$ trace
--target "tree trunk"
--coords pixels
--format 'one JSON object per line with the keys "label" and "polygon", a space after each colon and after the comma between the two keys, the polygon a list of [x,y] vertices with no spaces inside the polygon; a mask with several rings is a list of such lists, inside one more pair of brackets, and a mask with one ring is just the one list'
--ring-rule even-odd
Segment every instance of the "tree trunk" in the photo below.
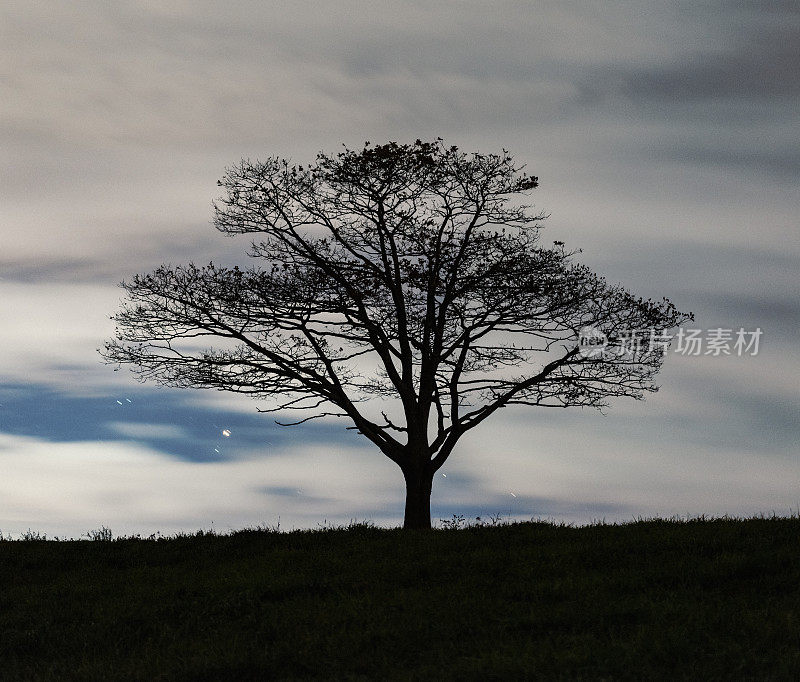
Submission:
{"label": "tree trunk", "polygon": [[432,475],[424,471],[410,470],[404,472],[406,483],[406,499],[404,521],[404,529],[431,529],[430,501],[432,485]]}

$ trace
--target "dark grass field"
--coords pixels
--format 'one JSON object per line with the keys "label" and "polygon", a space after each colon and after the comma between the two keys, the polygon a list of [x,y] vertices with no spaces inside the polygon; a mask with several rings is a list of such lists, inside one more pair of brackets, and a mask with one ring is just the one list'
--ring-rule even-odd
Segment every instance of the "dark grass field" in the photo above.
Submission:
{"label": "dark grass field", "polygon": [[800,680],[800,518],[762,518],[746,520],[643,521],[622,525],[572,527],[536,522],[407,533],[356,525],[346,529],[282,533],[260,530],[151,539],[0,542],[0,678],[12,680],[64,679],[219,680],[279,679],[452,680],[585,679]]}

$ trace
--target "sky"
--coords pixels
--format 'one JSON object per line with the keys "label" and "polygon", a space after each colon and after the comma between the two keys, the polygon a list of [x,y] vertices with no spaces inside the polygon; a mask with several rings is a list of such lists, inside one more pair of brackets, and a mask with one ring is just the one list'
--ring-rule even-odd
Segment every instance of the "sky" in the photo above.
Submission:
{"label": "sky", "polygon": [[[74,538],[105,525],[117,534],[233,529],[257,525],[306,529],[364,519],[388,527],[402,522],[404,488],[400,469],[335,420],[282,429],[251,400],[229,393],[159,388],[103,364],[97,350],[113,333],[112,317],[123,297],[118,282],[166,263],[240,263],[249,242],[219,234],[211,223],[217,180],[241,158],[288,157],[302,164],[347,145],[440,138],[467,151],[496,152],[506,148],[540,180],[534,206],[550,215],[542,237],[582,249],[579,260],[640,296],[671,299],[681,311],[693,311],[702,346],[700,355],[670,351],[659,376],[660,391],[641,401],[617,399],[605,411],[505,409],[464,439],[433,482],[433,521],[457,514],[584,523],[664,516],[787,514],[800,510],[800,303],[800,128],[798,124],[800,9],[795,2],[302,2],[11,2],[0,4],[0,533],[13,536],[28,530]],[[705,353],[713,329],[760,331],[758,352]]]}

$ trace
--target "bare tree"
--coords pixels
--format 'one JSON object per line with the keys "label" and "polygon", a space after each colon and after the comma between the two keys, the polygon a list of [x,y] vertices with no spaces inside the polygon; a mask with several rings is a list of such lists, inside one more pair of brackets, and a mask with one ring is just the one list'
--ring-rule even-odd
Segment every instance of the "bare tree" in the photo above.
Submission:
{"label": "bare tree", "polygon": [[[605,406],[612,396],[644,397],[663,361],[663,348],[653,343],[623,344],[628,330],[666,331],[689,318],[665,299],[659,302],[637,298],[572,261],[573,254],[556,241],[551,249],[540,245],[541,215],[514,201],[539,184],[507,154],[466,154],[439,141],[388,144],[318,156],[315,164],[305,167],[275,158],[264,162],[241,161],[219,183],[225,194],[215,205],[215,227],[226,234],[257,234],[248,254],[263,263],[263,268],[163,267],[125,283],[128,299],[116,316],[117,334],[101,351],[109,363],[132,365],[140,378],[172,386],[206,388],[244,393],[273,401],[263,411],[304,410],[294,424],[326,416],[342,416],[401,468],[406,482],[405,528],[429,528],[432,479],[463,435],[507,405],[548,407]],[[588,327],[608,341],[604,351],[579,345],[580,331]],[[203,347],[206,336],[219,341],[216,348]]]}

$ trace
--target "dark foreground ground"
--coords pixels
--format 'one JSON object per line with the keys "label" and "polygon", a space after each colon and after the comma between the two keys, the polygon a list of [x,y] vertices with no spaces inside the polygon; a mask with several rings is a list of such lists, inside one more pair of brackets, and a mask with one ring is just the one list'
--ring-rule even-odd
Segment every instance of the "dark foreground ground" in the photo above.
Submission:
{"label": "dark foreground ground", "polygon": [[800,679],[800,518],[741,520],[652,521],[576,528],[537,523],[407,533],[355,525],[349,529],[285,533],[255,530],[225,535],[202,534],[174,538],[85,541],[2,541],[0,545],[0,679],[164,680],[331,679],[420,680],[627,679]]}

